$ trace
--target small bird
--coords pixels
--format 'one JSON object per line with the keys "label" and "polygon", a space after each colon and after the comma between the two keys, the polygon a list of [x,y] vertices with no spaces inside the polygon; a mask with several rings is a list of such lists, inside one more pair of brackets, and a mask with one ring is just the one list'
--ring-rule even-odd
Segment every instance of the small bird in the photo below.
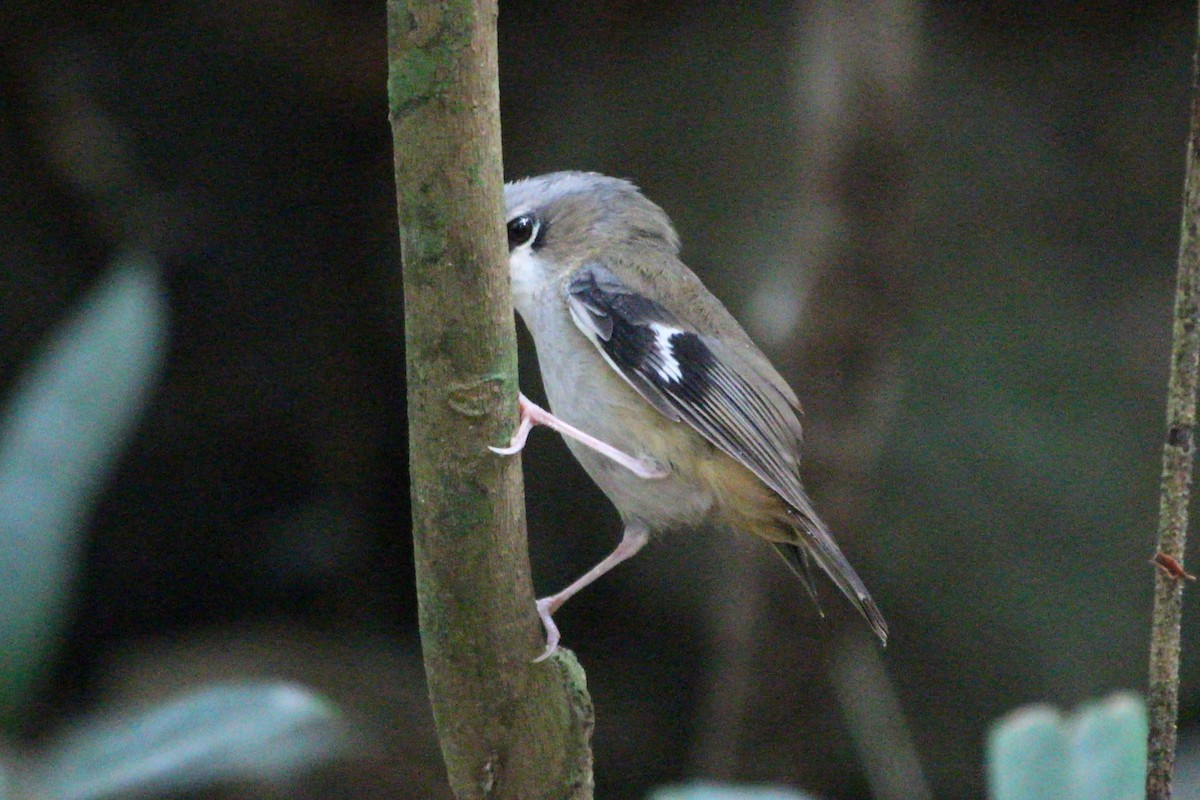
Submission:
{"label": "small bird", "polygon": [[799,471],[802,434],[797,397],[723,305],[679,259],[680,240],[666,213],[628,181],[588,172],[559,172],[507,183],[505,201],[513,305],[533,337],[550,412],[519,396],[520,423],[508,446],[491,448],[504,455],[520,451],[532,426],[542,424],[560,432],[582,467],[617,508],[624,526],[623,538],[611,554],[562,591],[536,601],[548,644],[539,661],[553,654],[561,637],[551,615],[572,596],[642,548],[653,533],[710,526],[751,533],[771,543],[816,599],[809,559],[815,561],[864,616],[884,645],[889,631],[881,613],[816,512],[801,483]]}

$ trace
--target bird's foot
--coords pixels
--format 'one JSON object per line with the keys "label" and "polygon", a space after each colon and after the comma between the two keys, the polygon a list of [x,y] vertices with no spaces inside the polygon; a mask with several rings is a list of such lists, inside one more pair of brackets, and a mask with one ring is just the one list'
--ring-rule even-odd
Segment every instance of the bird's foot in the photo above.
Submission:
{"label": "bird's foot", "polygon": [[655,459],[634,457],[586,433],[563,421],[520,394],[518,403],[520,416],[520,424],[506,447],[489,446],[490,450],[500,455],[513,455],[523,449],[530,431],[535,425],[544,425],[593,449],[629,470],[639,477],[647,479],[659,479],[667,477],[670,471]]}
{"label": "bird's foot", "polygon": [[529,433],[534,425],[530,418],[522,411],[519,425],[510,440],[508,445],[503,447],[489,446],[487,448],[498,455],[507,456],[515,455],[524,448]]}
{"label": "bird's foot", "polygon": [[554,596],[537,600],[536,605],[537,611],[546,633],[546,649],[541,655],[534,659],[535,664],[548,658],[557,650],[560,639],[560,633],[552,618],[552,613],[557,607],[554,602]]}
{"label": "bird's foot", "polygon": [[621,541],[613,551],[590,570],[558,593],[535,601],[537,611],[546,633],[547,646],[544,652],[534,662],[539,662],[549,657],[556,651],[560,638],[559,631],[552,618],[552,614],[573,596],[620,563],[636,554],[647,543],[649,536],[649,528],[642,522],[633,519],[626,525]]}

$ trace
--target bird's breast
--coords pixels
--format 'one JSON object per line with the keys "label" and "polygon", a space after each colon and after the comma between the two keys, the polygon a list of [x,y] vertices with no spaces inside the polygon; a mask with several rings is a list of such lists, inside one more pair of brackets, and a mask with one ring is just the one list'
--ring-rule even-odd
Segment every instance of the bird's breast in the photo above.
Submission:
{"label": "bird's breast", "polygon": [[668,419],[655,409],[606,362],[592,343],[574,326],[564,303],[555,319],[542,318],[530,326],[539,355],[539,365],[551,411],[561,419],[635,457],[652,459],[670,470],[667,478],[644,479],[591,449],[569,438],[565,440],[571,452],[624,517],[634,516],[658,530],[704,524],[713,511],[716,498],[698,468],[706,460],[722,455],[688,425]]}

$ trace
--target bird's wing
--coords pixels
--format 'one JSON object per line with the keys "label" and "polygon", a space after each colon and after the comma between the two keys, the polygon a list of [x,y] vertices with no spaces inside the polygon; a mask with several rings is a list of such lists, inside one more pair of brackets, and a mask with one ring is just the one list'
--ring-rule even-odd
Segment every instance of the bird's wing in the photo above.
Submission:
{"label": "bird's wing", "polygon": [[871,623],[879,637],[886,641],[886,626],[874,602],[815,511],[799,479],[800,425],[789,397],[755,372],[750,359],[742,358],[719,341],[689,327],[660,304],[628,288],[609,268],[589,263],[571,276],[566,287],[568,305],[575,325],[590,339],[606,360],[639,394],[669,419],[688,424],[717,447],[751,470],[793,508],[792,523],[806,549]]}
{"label": "bird's wing", "polygon": [[661,413],[673,420],[685,422],[716,446],[746,466],[800,512],[810,508],[798,475],[799,422],[783,398],[770,396],[771,387],[744,374],[747,369],[718,342],[690,328],[660,304],[627,288],[608,268],[592,263],[572,275],[567,285],[567,301],[575,324],[593,343],[612,367]]}

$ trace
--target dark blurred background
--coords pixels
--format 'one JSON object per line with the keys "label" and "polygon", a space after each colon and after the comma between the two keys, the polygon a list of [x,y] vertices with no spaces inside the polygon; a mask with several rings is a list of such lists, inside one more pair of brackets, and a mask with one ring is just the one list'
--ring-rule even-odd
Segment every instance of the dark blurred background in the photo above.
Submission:
{"label": "dark blurred background", "polygon": [[[556,619],[585,667],[596,705],[597,797],[638,799],[654,786],[694,777],[788,784],[830,799],[980,796],[983,738],[991,720],[1032,700],[1064,706],[1144,683],[1167,354],[1195,11],[1183,3],[661,2],[504,0],[499,19],[505,173],[511,178],[571,167],[630,177],[674,217],[687,260],[765,348],[806,403],[806,483],[892,625],[893,639],[882,651],[826,583],[823,619],[767,547],[719,536],[666,538],[567,605]],[[170,309],[169,354],[148,408],[92,514],[62,643],[13,735],[18,746],[53,735],[78,714],[233,674],[296,678],[332,696],[362,723],[372,746],[349,767],[327,767],[289,796],[448,798],[423,692],[408,527],[401,291],[385,82],[384,3],[295,1],[59,3],[13,0],[0,9],[0,392],[10,392],[45,336],[130,244],[149,246],[161,261]],[[536,432],[525,456],[532,556],[539,592],[556,590],[603,555],[620,534],[616,515],[551,434]],[[1182,705],[1185,765],[1200,706],[1198,660],[1185,657]],[[535,357],[524,340],[522,383],[537,397]],[[1184,642],[1200,632],[1189,595]]]}

